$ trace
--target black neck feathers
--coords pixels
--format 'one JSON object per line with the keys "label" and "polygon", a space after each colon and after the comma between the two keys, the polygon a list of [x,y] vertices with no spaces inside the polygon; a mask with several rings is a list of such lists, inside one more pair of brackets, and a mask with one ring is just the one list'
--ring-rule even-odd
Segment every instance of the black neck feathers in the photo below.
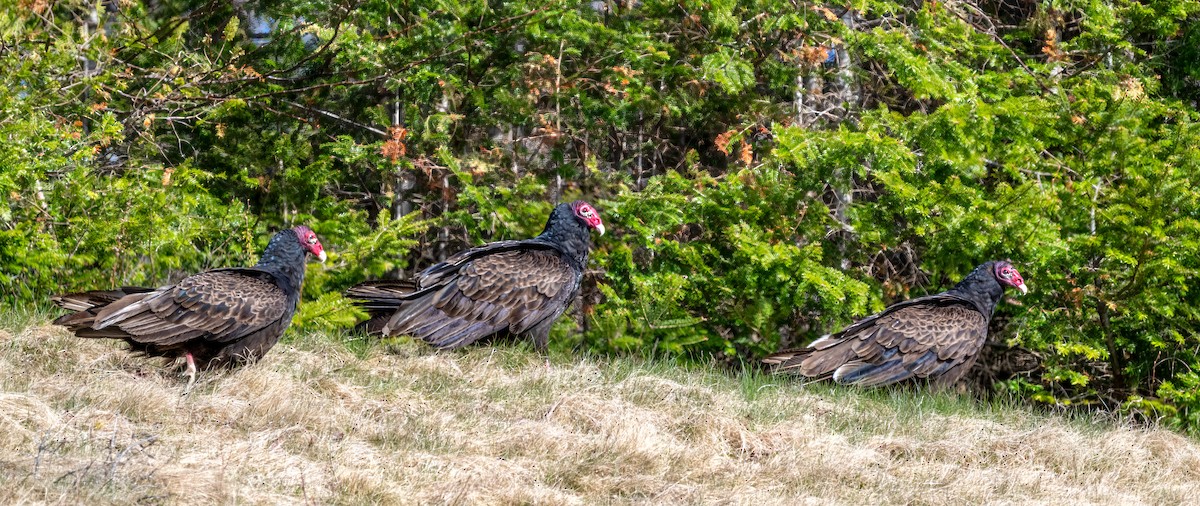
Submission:
{"label": "black neck feathers", "polygon": [[290,296],[298,296],[305,275],[306,259],[307,252],[292,229],[284,229],[275,234],[270,241],[255,268],[273,273],[279,281],[287,285],[283,287]]}
{"label": "black neck feathers", "polygon": [[575,263],[577,268],[582,269],[586,266],[591,243],[589,227],[580,218],[576,217],[570,204],[564,203],[556,206],[550,215],[542,233],[533,240],[554,245]]}
{"label": "black neck feathers", "polygon": [[994,272],[994,261],[990,261],[976,267],[972,272],[954,287],[945,293],[972,302],[989,322],[995,308],[1003,295],[1004,288],[996,279]]}

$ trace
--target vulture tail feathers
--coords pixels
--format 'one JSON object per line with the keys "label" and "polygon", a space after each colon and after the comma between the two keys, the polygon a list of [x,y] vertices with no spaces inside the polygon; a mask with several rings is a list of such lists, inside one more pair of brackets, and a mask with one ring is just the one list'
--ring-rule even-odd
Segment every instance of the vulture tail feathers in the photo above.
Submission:
{"label": "vulture tail feathers", "polygon": [[818,348],[815,341],[810,347],[788,350],[773,354],[763,359],[764,363],[774,366],[775,372],[782,372],[794,373],[816,378],[823,378],[835,373],[838,368],[857,357],[851,342],[843,341],[836,344],[830,345],[826,342],[824,348]]}
{"label": "vulture tail feathers", "polygon": [[99,290],[73,293],[52,297],[52,301],[59,306],[72,312],[57,318],[51,323],[67,327],[81,337],[110,338],[127,337],[127,333],[117,330],[106,332],[98,332],[90,327],[96,324],[99,315],[107,309],[114,303],[129,295],[149,293],[156,289],[150,288],[128,286],[113,290]]}
{"label": "vulture tail feathers", "polygon": [[382,302],[393,300],[397,301],[405,299],[419,291],[419,287],[415,282],[406,280],[376,280],[363,283],[350,288],[345,293],[346,297],[362,299],[366,301],[374,301],[378,299]]}
{"label": "vulture tail feathers", "polygon": [[52,297],[52,301],[64,309],[75,311],[84,311],[90,309],[103,307],[127,295],[154,291],[156,289],[143,287],[128,286],[113,290],[100,290],[71,293]]}
{"label": "vulture tail feathers", "polygon": [[761,360],[765,364],[774,367],[776,371],[781,372],[800,367],[803,362],[814,350],[810,348],[799,348],[795,349],[790,349],[771,354]]}

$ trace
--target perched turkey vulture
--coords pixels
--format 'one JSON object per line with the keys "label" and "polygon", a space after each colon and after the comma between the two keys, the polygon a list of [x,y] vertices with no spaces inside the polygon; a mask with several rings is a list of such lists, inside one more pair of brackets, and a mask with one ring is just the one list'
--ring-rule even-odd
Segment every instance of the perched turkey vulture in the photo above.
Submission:
{"label": "perched turkey vulture", "polygon": [[282,336],[297,308],[306,265],[306,254],[311,253],[324,263],[326,255],[315,233],[304,225],[276,233],[255,267],[216,269],[189,276],[177,284],[158,288],[125,287],[116,290],[82,292],[53,297],[54,303],[73,312],[55,319],[54,323],[65,326],[79,337],[124,339],[134,351],[147,355],[171,358],[186,357],[189,380],[185,393],[194,385],[198,361],[204,367],[229,366],[261,358]]}
{"label": "perched turkey vulture", "polygon": [[764,363],[775,366],[775,372],[791,372],[817,379],[831,377],[838,383],[865,386],[882,386],[906,380],[924,380],[938,388],[953,385],[975,362],[987,336],[988,324],[1006,286],[1016,288],[1024,295],[1027,289],[1019,272],[1007,261],[990,261],[979,266],[953,288],[947,291],[894,304],[883,311],[859,321],[836,333],[823,336],[804,348],[783,351],[766,357]]}
{"label": "perched turkey vulture", "polygon": [[585,201],[559,204],[552,212],[542,233],[533,239],[496,242],[463,251],[422,271],[413,281],[369,281],[348,289],[347,296],[357,300],[356,304],[368,311],[370,319],[360,324],[369,334],[386,336],[409,335],[442,349],[454,349],[495,334],[530,335],[539,350],[545,350],[551,327],[578,292],[590,247],[590,228],[604,234],[603,223],[597,211]]}

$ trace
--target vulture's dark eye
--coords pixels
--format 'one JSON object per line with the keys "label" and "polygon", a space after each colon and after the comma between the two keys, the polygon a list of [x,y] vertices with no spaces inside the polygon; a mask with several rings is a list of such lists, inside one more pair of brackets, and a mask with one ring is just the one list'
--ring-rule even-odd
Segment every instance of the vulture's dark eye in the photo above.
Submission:
{"label": "vulture's dark eye", "polygon": [[316,244],[318,241],[316,236],[311,234],[308,238],[307,242],[310,244]]}

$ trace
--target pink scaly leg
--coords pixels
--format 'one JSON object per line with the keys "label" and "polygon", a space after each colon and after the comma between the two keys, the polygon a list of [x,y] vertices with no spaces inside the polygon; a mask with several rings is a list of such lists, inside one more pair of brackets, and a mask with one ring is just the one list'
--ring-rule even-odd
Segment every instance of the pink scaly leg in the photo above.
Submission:
{"label": "pink scaly leg", "polygon": [[189,378],[187,385],[184,390],[182,395],[187,395],[193,386],[196,378],[197,370],[193,356],[190,352],[186,352],[185,356],[187,364],[187,371]]}

